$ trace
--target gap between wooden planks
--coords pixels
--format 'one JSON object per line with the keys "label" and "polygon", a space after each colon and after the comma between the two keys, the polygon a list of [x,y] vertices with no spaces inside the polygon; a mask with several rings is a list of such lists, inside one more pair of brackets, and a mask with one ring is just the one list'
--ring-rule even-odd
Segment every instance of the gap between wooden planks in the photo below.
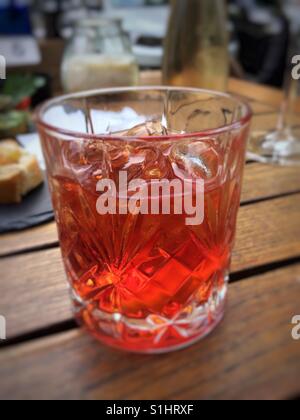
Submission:
{"label": "gap between wooden planks", "polygon": [[103,347],[83,332],[78,330],[60,334],[0,351],[0,399],[136,399],[286,399],[300,394],[300,341],[294,341],[291,336],[292,326],[291,321],[294,315],[299,313],[300,277],[300,264],[230,285],[229,302],[225,319],[219,327],[205,340],[184,351],[162,356],[142,356],[126,354]]}
{"label": "gap between wooden planks", "polygon": [[[274,166],[258,164],[251,164],[246,166],[243,186],[242,203],[275,197],[284,194],[294,193],[300,191],[300,168]],[[55,222],[21,232],[6,234],[0,236],[0,257],[14,253],[22,252],[56,244],[58,240]]]}
{"label": "gap between wooden planks", "polygon": [[[59,248],[37,252],[0,260],[0,272],[4,274],[1,279],[1,294],[0,313],[5,315],[8,321],[8,338],[12,339],[18,336],[37,330],[46,328],[70,319],[71,315],[66,281]],[[300,202],[300,194],[289,196],[242,207],[239,214],[237,238],[236,245],[233,257],[232,272],[234,273],[255,268],[290,259],[300,257],[300,220],[299,216]]]}

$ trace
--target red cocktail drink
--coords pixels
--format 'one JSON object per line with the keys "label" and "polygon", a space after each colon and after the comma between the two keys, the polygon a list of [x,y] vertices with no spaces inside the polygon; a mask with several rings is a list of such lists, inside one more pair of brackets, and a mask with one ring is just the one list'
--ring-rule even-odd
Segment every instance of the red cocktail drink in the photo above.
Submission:
{"label": "red cocktail drink", "polygon": [[63,257],[72,292],[76,317],[98,339],[113,346],[132,351],[145,352],[164,352],[182,347],[195,341],[209,333],[221,319],[224,313],[231,254],[234,242],[237,214],[239,206],[247,134],[251,115],[247,106],[228,96],[195,90],[137,89],[135,90],[107,91],[67,97],[47,103],[41,111],[39,124],[58,227]]}

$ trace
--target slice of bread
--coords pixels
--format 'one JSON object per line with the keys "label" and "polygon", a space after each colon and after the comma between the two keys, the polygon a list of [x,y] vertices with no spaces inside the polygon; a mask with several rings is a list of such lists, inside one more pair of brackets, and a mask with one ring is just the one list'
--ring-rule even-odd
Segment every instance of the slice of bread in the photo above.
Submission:
{"label": "slice of bread", "polygon": [[18,163],[20,159],[22,154],[22,150],[18,145],[16,141],[12,140],[6,140],[0,142],[0,166],[5,165]]}
{"label": "slice of bread", "polygon": [[38,186],[43,182],[43,176],[35,156],[28,154],[23,154],[19,161],[19,165],[22,169],[23,174],[22,191],[23,196],[27,194]]}
{"label": "slice of bread", "polygon": [[0,166],[0,204],[19,203],[22,201],[22,194],[23,174],[21,168],[16,164],[12,164],[10,165]]}
{"label": "slice of bread", "polygon": [[12,140],[0,141],[0,204],[19,203],[21,202],[23,197],[38,186],[43,182],[43,175],[40,169],[36,158],[18,146],[16,142]]}

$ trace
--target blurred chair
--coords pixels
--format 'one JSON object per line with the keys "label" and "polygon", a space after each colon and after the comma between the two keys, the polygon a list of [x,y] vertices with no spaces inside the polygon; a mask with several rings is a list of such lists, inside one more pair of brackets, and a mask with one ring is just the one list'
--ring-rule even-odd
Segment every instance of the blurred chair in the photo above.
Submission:
{"label": "blurred chair", "polygon": [[283,82],[287,57],[289,38],[289,25],[288,21],[275,0],[272,6],[263,5],[254,0],[238,0],[237,2],[241,8],[238,14],[233,17],[235,25],[235,30],[240,46],[238,59],[245,72],[247,78],[256,82],[281,87]]}

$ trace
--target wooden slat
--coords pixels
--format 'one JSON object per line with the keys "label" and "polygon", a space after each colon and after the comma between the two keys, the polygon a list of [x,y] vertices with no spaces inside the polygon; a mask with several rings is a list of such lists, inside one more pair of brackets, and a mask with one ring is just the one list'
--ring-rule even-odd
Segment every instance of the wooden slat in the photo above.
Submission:
{"label": "wooden slat", "polygon": [[52,250],[37,252],[2,260],[0,264],[0,272],[5,273],[1,275],[0,284],[1,292],[0,309],[0,313],[6,316],[7,322],[8,338],[12,338],[68,320],[72,317],[67,284],[62,262],[60,250],[57,248]]}
{"label": "wooden slat", "polygon": [[[253,100],[265,104],[271,104],[275,107],[279,107],[283,99],[283,95],[281,91],[277,89],[270,87],[262,85],[255,84],[244,80],[239,80],[234,78],[230,78],[228,86],[228,91],[243,96],[248,100]],[[161,71],[142,71],[140,78],[140,85],[161,85],[162,79]]]}
{"label": "wooden slat", "polygon": [[17,253],[19,252],[46,246],[57,244],[58,240],[57,231],[55,223],[51,222],[41,226],[19,232],[4,234],[0,236],[0,257],[12,253]]}
{"label": "wooden slat", "polygon": [[251,100],[250,101],[250,105],[254,114],[255,115],[259,115],[263,114],[264,115],[269,114],[278,113],[279,109],[278,107]]}
{"label": "wooden slat", "polygon": [[[256,164],[246,165],[243,193],[242,198],[242,202],[247,202],[267,198],[275,197],[284,194],[300,191],[300,167],[284,167]],[[58,240],[55,223],[52,223],[21,232],[2,235],[0,237],[0,257],[14,253],[24,251],[30,249],[48,246],[57,243]]]}
{"label": "wooden slat", "polygon": [[300,203],[300,194],[288,197],[275,199],[243,207],[240,212],[239,217],[236,243],[233,260],[232,269],[234,272],[248,269],[300,256],[300,219],[299,215]]}
{"label": "wooden slat", "polygon": [[[245,100],[250,102],[252,109],[255,114],[261,114],[270,113],[278,111],[280,105],[283,98],[282,92],[278,90],[266,86],[258,85],[252,83],[232,78],[229,81],[228,90],[229,92],[241,97]],[[162,84],[162,76],[160,71],[143,71],[140,75],[140,85],[158,86]]]}
{"label": "wooden slat", "polygon": [[283,399],[300,394],[300,341],[294,341],[291,336],[292,326],[291,321],[294,315],[299,314],[300,297],[300,264],[241,282],[230,285],[229,302],[225,319],[219,327],[205,340],[183,351],[163,356],[141,356],[124,354],[104,347],[82,332],[77,330],[0,351],[0,398],[5,399],[136,399]]}
{"label": "wooden slat", "polygon": [[[270,131],[276,130],[278,123],[278,113],[271,113],[273,114],[254,115],[252,123],[252,134],[263,133]],[[295,126],[299,126],[300,124],[300,114],[294,114],[290,116],[289,120],[291,124]]]}
{"label": "wooden slat", "polygon": [[254,164],[246,165],[244,177],[242,197],[242,203],[263,199],[265,199],[279,196],[279,195],[292,193],[300,191],[300,167],[291,167],[275,166],[256,163]]}
{"label": "wooden slat", "polygon": [[[70,318],[69,301],[65,276],[60,256],[59,248],[0,260],[0,272],[3,273],[0,282],[1,291],[0,314],[4,314],[8,320],[8,337],[10,338],[36,330],[44,328],[52,324],[65,321]],[[280,260],[284,260],[300,256],[300,220],[299,216],[300,202],[300,194],[242,207],[239,215],[237,239],[233,261],[233,272],[238,272],[272,263]]]}
{"label": "wooden slat", "polygon": [[255,84],[247,81],[235,79],[231,78],[229,82],[228,91],[236,93],[243,96],[249,100],[250,99],[266,104],[271,104],[276,107],[279,107],[282,102],[283,98],[283,93],[279,90],[271,87]]}

